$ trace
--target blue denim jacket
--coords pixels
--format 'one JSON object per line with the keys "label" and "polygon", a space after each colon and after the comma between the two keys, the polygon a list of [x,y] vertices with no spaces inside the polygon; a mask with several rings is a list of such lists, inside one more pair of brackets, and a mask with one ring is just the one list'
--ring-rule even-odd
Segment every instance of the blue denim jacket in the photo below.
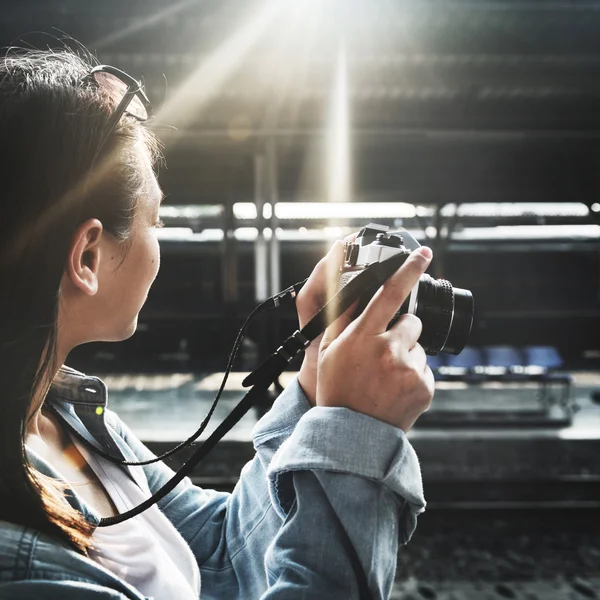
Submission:
{"label": "blue denim jacket", "polygon": [[[158,504],[161,509],[186,540],[197,560],[201,575],[201,599],[286,600],[321,598],[347,600],[358,597],[357,584],[343,538],[350,539],[365,572],[373,598],[381,599],[389,597],[395,572],[398,546],[407,542],[415,529],[417,515],[425,509],[421,477],[416,454],[402,431],[361,414],[342,408],[311,408],[296,381],[281,394],[268,414],[254,427],[253,438],[257,456],[243,468],[239,482],[231,494],[201,489],[185,479]],[[0,599],[49,600],[144,600],[139,592],[107,570],[53,538],[15,524],[0,521]],[[150,458],[152,454],[106,406],[106,388],[100,380],[63,367],[47,399],[61,417],[93,445],[133,461]],[[159,489],[173,474],[163,462],[141,467],[126,467],[131,477],[149,494]],[[72,492],[69,500],[94,524],[99,520]],[[41,472],[58,477],[50,466],[33,455],[32,460]]]}

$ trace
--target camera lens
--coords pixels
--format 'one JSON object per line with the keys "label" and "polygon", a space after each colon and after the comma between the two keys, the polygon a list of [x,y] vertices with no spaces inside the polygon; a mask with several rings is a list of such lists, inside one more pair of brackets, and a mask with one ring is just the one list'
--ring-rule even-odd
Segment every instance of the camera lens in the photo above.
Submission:
{"label": "camera lens", "polygon": [[390,324],[391,327],[402,314],[409,312],[416,315],[422,321],[422,331],[419,341],[428,355],[434,355],[440,352],[459,354],[464,348],[471,330],[474,313],[474,304],[473,297],[470,291],[458,288],[453,288],[449,281],[441,279],[435,280],[426,274],[421,276],[418,287],[416,297],[410,296],[403,304]]}
{"label": "camera lens", "polygon": [[465,346],[472,327],[474,312],[474,302],[473,297],[470,291],[459,288],[453,288],[454,298],[454,311],[453,320],[450,327],[446,341],[442,349],[445,353],[458,354],[463,350]]}
{"label": "camera lens", "polygon": [[470,291],[458,288],[453,288],[450,282],[442,279],[436,280],[427,275],[423,275],[419,283],[414,314],[421,319],[423,328],[419,341],[428,354],[436,354],[442,352],[457,354],[461,352],[466,344],[472,325],[474,310],[473,296]]}

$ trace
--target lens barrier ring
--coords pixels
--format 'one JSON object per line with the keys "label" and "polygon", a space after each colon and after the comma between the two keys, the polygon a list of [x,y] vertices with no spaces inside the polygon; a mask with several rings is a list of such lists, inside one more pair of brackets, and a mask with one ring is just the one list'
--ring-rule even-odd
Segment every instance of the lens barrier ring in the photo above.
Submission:
{"label": "lens barrier ring", "polygon": [[439,353],[444,347],[449,335],[452,323],[454,311],[454,295],[452,285],[449,281],[443,279],[439,279],[434,281],[443,295],[443,299],[439,306],[440,311],[442,314],[445,322],[443,327],[436,327],[434,336],[431,344],[430,353],[435,354]]}

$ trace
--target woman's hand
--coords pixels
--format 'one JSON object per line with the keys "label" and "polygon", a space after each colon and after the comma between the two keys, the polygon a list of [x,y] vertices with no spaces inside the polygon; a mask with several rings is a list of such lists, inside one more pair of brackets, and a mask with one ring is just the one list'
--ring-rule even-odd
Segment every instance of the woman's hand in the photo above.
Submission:
{"label": "woman's hand", "polygon": [[429,408],[434,393],[434,377],[427,364],[424,350],[417,342],[421,332],[421,321],[413,315],[403,315],[390,330],[386,331],[387,325],[430,263],[431,251],[426,247],[411,254],[398,271],[379,289],[361,315],[352,322],[350,310],[326,330],[319,349],[318,376],[316,402],[319,406],[344,407],[363,413],[407,431],[411,428],[418,417]]}
{"label": "woman's hand", "polygon": [[[345,243],[354,240],[358,234],[354,233],[342,240],[336,241],[327,254],[315,267],[308,280],[297,296],[296,305],[298,313],[300,328],[304,327],[310,320],[336,292],[340,267],[342,263]],[[311,343],[305,351],[305,356],[298,377],[298,381],[310,403],[314,406],[316,402],[317,374],[319,351],[319,345],[322,338],[322,334]]]}

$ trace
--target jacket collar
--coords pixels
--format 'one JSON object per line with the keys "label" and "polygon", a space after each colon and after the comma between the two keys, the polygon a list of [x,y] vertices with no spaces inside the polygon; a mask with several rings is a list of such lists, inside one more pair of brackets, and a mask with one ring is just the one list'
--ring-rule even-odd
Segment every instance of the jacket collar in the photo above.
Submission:
{"label": "jacket collar", "polygon": [[55,414],[79,437],[95,448],[122,460],[127,460],[106,424],[105,417],[107,403],[107,390],[103,381],[96,377],[88,376],[67,366],[62,366],[55,377],[45,402],[53,409]]}
{"label": "jacket collar", "polygon": [[107,388],[103,381],[96,377],[86,375],[65,365],[63,365],[59,370],[53,381],[50,392],[53,398],[71,403],[75,405],[99,407],[107,407]]}

